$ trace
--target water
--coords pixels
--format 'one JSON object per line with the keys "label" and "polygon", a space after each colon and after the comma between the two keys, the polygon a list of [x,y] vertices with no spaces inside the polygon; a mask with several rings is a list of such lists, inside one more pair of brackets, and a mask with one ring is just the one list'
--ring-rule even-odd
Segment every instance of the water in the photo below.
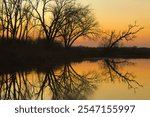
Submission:
{"label": "water", "polygon": [[109,59],[104,59],[94,60],[88,60],[78,63],[74,63],[66,64],[57,68],[51,67],[45,71],[41,71],[35,70],[21,72],[9,73],[0,73],[0,99],[8,100],[9,99],[19,99],[19,100],[23,99],[34,100],[39,99],[37,100],[64,99],[90,99],[117,100],[145,100],[150,99],[150,59]]}

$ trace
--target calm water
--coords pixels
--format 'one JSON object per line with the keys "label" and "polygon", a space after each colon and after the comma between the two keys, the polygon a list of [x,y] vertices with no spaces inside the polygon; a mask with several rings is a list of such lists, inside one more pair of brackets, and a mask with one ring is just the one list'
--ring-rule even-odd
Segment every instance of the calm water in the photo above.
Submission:
{"label": "calm water", "polygon": [[45,100],[54,99],[118,99],[128,99],[133,100],[131,99],[137,100],[150,99],[150,59],[127,59],[129,60],[121,59],[102,59],[100,60],[95,60],[85,61],[78,63],[72,63],[61,66],[57,69],[51,68],[44,72],[38,72],[35,70],[28,72],[24,72],[8,73],[0,74],[0,99],[47,99]]}

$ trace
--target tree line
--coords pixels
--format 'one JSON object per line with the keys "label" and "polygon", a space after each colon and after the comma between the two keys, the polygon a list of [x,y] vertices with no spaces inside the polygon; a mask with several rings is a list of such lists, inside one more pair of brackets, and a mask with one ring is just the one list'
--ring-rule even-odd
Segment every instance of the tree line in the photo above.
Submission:
{"label": "tree line", "polygon": [[[137,32],[138,32],[143,28],[136,25],[131,25],[129,26],[127,31],[123,31],[118,34],[117,34],[113,31],[109,33],[102,33],[106,35],[101,37],[99,37],[100,33],[104,32],[99,30],[99,25],[95,18],[93,13],[89,6],[85,6],[77,2],[77,0],[1,0],[0,13],[0,28],[1,40],[5,40],[3,39],[10,40],[8,39],[15,40],[28,40],[32,38],[42,39],[44,38],[47,42],[48,44],[53,45],[55,41],[60,41],[63,45],[66,48],[70,48],[74,43],[77,39],[83,39],[84,37],[92,39],[100,38],[103,43],[104,41],[103,46],[110,48],[112,48],[118,46],[121,41],[124,40],[132,40]],[[32,34],[36,31],[36,35]]]}
{"label": "tree line", "polygon": [[2,0],[1,6],[0,10],[1,10],[0,18],[1,34],[1,39],[3,40],[4,38],[9,39],[16,40],[14,39],[24,40],[28,40],[29,38],[33,38],[31,34],[32,31],[32,34],[34,29],[38,30],[38,34],[35,36],[39,39],[40,38],[45,38],[48,42],[49,44],[53,44],[55,40],[60,40],[66,48],[73,46],[72,45],[78,38],[82,37],[86,37],[90,38],[97,35],[97,30],[98,24],[94,18],[90,8],[88,7],[90,6],[84,6],[80,4],[75,0]]}

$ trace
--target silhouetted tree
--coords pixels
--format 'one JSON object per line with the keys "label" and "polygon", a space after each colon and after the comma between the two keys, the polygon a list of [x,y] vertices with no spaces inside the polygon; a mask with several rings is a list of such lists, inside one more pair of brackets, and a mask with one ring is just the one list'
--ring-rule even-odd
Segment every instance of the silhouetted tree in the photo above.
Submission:
{"label": "silhouetted tree", "polygon": [[130,41],[134,39],[135,37],[136,39],[136,34],[144,28],[139,26],[136,24],[136,21],[134,25],[129,25],[127,30],[126,31],[122,31],[118,33],[114,32],[116,31],[107,32],[103,32],[105,36],[102,38],[102,46],[107,48],[107,52],[113,48],[121,46],[122,42],[125,41]]}
{"label": "silhouetted tree", "polygon": [[[71,47],[72,44],[80,37],[91,37],[97,34],[96,30],[97,24],[97,23],[93,17],[93,14],[91,13],[91,9],[87,6],[84,7],[78,4],[76,0],[40,0],[32,1],[30,0],[30,4],[31,4],[34,10],[34,14],[33,17],[35,18],[36,24],[37,26],[41,26],[43,31],[47,40],[51,43],[52,43],[57,39],[63,39],[64,45],[66,47]],[[41,8],[42,10],[39,9]]]}
{"label": "silhouetted tree", "polygon": [[0,3],[1,4],[0,7],[0,32],[2,40],[4,39],[4,34],[5,28],[4,25],[5,27],[4,20],[4,16],[3,18],[4,13],[3,6],[3,0],[1,0]]}
{"label": "silhouetted tree", "polygon": [[98,24],[94,18],[94,17],[89,6],[83,6],[79,4],[71,4],[66,7],[65,8],[63,13],[65,18],[62,28],[60,28],[59,33],[60,35],[63,39],[64,46],[67,48],[70,48],[75,41],[80,38],[80,39],[85,37],[92,38],[96,38],[98,35]]}
{"label": "silhouetted tree", "polygon": [[58,22],[58,20],[63,20],[63,16],[62,15],[63,9],[66,5],[70,4],[71,0],[38,0],[34,1],[30,0],[30,5],[31,3],[33,10],[34,8],[34,12],[33,16],[37,26],[43,27],[42,28],[41,32],[42,31],[43,31],[47,40],[51,43],[53,43],[58,33],[58,31],[61,27],[61,26]]}
{"label": "silhouetted tree", "polygon": [[2,4],[1,9],[1,17],[0,15],[1,24],[3,28],[3,34],[2,34],[4,38],[5,33],[6,35],[6,39],[10,38],[13,39],[21,39],[25,38],[25,35],[27,35],[28,28],[30,23],[29,24],[31,17],[31,6],[29,5],[29,1],[27,0],[3,0],[1,6]]}

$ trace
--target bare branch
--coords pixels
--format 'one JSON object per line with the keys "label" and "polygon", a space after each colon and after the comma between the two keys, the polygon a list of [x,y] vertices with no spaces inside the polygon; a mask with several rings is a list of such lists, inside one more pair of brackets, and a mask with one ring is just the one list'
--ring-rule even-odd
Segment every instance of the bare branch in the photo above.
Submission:
{"label": "bare branch", "polygon": [[124,31],[117,33],[115,31],[107,32],[103,32],[106,36],[102,38],[103,41],[103,45],[108,48],[110,49],[119,45],[120,45],[121,42],[125,40],[127,41],[134,40],[132,39],[136,38],[136,34],[142,30],[144,29],[144,27],[138,26],[135,21],[135,24],[131,25],[129,25],[127,30],[125,31]]}

